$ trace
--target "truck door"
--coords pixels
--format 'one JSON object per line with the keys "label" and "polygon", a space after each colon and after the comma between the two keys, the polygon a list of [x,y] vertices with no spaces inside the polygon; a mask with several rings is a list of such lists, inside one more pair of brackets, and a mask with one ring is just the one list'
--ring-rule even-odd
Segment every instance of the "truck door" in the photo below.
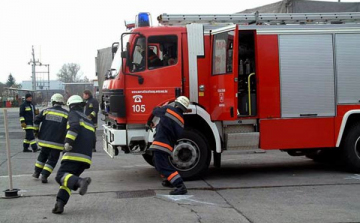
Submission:
{"label": "truck door", "polygon": [[211,35],[212,52],[211,55],[211,66],[212,66],[210,79],[212,96],[211,94],[211,116],[212,120],[236,120],[238,111],[237,107],[238,102],[237,98],[238,78],[238,63],[237,65],[238,57],[238,29],[237,25],[231,25],[231,26],[220,28],[221,29],[212,30]]}
{"label": "truck door", "polygon": [[141,85],[136,77],[128,75],[127,74],[125,83],[126,89],[127,119],[129,123],[144,123],[150,115],[154,107],[158,106],[170,100],[174,99],[181,94],[182,84],[182,61],[180,60],[181,56],[181,45],[181,36],[174,34],[165,34],[167,35],[142,36],[138,36],[135,42],[135,46],[132,54],[132,66],[130,69],[130,74],[141,75],[144,81]]}

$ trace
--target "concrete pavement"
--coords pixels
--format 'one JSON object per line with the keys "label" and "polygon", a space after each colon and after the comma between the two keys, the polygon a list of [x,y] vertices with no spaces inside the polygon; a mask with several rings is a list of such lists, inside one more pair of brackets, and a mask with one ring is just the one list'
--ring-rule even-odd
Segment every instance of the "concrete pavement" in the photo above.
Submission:
{"label": "concrete pavement", "polygon": [[[112,160],[101,148],[101,131],[97,132],[98,137],[97,152],[93,156],[93,166],[84,172],[83,176],[90,176],[93,180],[88,193],[84,196],[80,196],[77,192],[73,192],[64,214],[59,216],[51,213],[54,204],[58,186],[54,179],[55,172],[49,179],[49,184],[44,184],[31,177],[37,155],[32,153],[22,153],[22,141],[23,133],[19,126],[17,110],[9,112],[9,120],[11,127],[11,142],[13,171],[14,175],[13,179],[15,187],[20,188],[22,197],[17,199],[0,199],[0,222],[104,222],[360,222],[360,197],[358,190],[360,183],[360,176],[345,172],[337,167],[318,164],[304,157],[291,157],[285,153],[278,151],[269,151],[257,154],[223,153],[223,165],[221,169],[211,167],[207,174],[200,180],[185,182],[189,190],[189,195],[179,196],[168,196],[169,190],[161,186],[161,180],[156,171],[143,160],[141,156],[125,155]],[[5,149],[2,130],[3,126],[3,118],[0,110],[0,190],[8,189],[8,182]]]}

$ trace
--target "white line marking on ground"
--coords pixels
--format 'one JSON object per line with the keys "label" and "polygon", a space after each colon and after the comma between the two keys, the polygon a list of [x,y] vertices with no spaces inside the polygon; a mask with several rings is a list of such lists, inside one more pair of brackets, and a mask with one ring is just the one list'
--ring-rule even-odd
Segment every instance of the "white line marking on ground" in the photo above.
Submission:
{"label": "white line marking on ground", "polygon": [[360,180],[360,174],[354,174],[353,176],[345,178],[345,179],[350,180],[348,179],[353,179]]}
{"label": "white line marking on ground", "polygon": [[[11,177],[31,177],[31,174],[27,174],[25,175],[14,175]],[[7,175],[5,176],[0,176],[0,178],[6,178],[10,177]]]}
{"label": "white line marking on ground", "polygon": [[199,201],[194,199],[190,199],[194,196],[192,195],[160,195],[162,194],[156,196],[158,196],[163,197],[170,200],[177,202],[178,201],[188,201],[198,203],[209,205],[215,205],[217,204],[207,202]]}
{"label": "white line marking on ground", "polygon": [[149,167],[149,165],[134,165],[132,166],[124,166],[121,168],[129,168],[142,167]]}

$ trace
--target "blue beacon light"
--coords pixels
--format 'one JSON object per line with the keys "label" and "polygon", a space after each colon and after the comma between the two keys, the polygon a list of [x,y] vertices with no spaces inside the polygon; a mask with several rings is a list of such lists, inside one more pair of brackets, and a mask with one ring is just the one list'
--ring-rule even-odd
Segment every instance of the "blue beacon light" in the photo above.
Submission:
{"label": "blue beacon light", "polygon": [[151,26],[151,15],[148,13],[139,13],[136,18],[136,26],[139,27],[147,27]]}

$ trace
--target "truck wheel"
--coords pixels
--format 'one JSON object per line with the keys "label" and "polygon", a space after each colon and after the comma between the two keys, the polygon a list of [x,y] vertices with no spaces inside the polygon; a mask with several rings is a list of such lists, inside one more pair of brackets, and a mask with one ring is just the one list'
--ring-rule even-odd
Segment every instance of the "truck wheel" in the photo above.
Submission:
{"label": "truck wheel", "polygon": [[344,162],[345,166],[349,171],[359,173],[360,171],[360,124],[359,123],[355,125],[354,125],[350,128],[343,141],[342,146],[343,164]]}
{"label": "truck wheel", "polygon": [[177,142],[174,147],[173,155],[170,159],[170,163],[178,170],[182,178],[189,180],[199,178],[208,168],[210,163],[211,157],[211,153],[209,145],[205,137],[198,131],[194,129],[185,129],[181,137]]}
{"label": "truck wheel", "polygon": [[142,155],[144,159],[149,165],[154,166],[153,159],[153,155],[148,154],[144,154]]}

